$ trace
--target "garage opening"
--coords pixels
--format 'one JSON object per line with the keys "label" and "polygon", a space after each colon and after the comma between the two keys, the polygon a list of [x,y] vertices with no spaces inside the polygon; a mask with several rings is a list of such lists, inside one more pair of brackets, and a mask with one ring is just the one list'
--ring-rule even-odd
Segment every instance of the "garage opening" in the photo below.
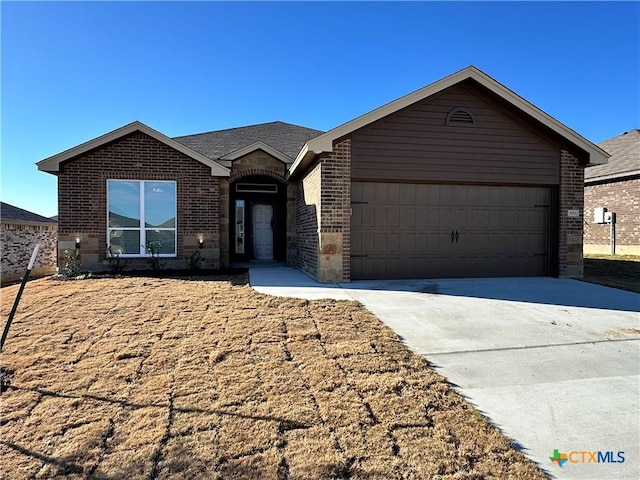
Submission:
{"label": "garage opening", "polygon": [[443,278],[460,277],[550,276],[550,212],[552,196],[550,187],[448,185],[354,182],[352,187],[351,248],[351,279]]}

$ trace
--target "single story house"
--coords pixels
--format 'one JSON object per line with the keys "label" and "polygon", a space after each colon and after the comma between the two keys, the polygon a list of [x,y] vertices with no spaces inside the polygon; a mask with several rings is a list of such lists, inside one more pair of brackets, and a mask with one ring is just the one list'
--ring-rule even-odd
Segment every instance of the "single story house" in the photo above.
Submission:
{"label": "single story house", "polygon": [[54,274],[57,270],[57,221],[0,201],[0,283],[4,285],[20,280],[24,274],[36,244],[40,244],[40,249],[30,276],[34,278]]}
{"label": "single story house", "polygon": [[578,277],[582,276],[583,196],[584,166],[606,163],[609,154],[476,68],[471,66],[326,132],[278,122],[175,138],[171,138],[137,121],[39,162],[38,169],[58,176],[60,251],[80,243],[84,267],[98,269],[104,265],[108,246],[135,262],[143,262],[152,250],[167,259],[167,266],[184,266],[195,249],[201,249],[207,267],[224,267],[235,261],[276,259],[296,267],[321,283],[359,279],[502,276],[547,276]]}
{"label": "single story house", "polygon": [[607,164],[593,166],[585,169],[585,221],[584,254],[611,254],[611,225],[595,221],[594,214],[596,208],[605,208],[610,212],[615,213],[615,254],[640,255],[640,130],[634,129],[600,143],[599,146],[611,155]]}

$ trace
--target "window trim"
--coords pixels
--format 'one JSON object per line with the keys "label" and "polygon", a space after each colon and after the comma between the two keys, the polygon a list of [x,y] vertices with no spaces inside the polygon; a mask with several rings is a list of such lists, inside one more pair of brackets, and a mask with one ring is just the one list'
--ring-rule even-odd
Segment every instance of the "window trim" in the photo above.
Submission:
{"label": "window trim", "polygon": [[[178,227],[178,196],[177,181],[171,180],[150,180],[128,179],[115,179],[111,178],[106,180],[106,231],[107,243],[108,249],[111,245],[111,231],[116,230],[140,232],[140,248],[139,253],[122,253],[118,256],[122,258],[150,258],[153,256],[146,252],[144,246],[146,243],[146,230],[165,231],[174,231],[174,244],[175,248],[174,253],[161,253],[157,257],[166,258],[176,258],[178,250],[178,239],[177,235]],[[110,192],[109,182],[137,182],[140,186],[139,191],[140,223],[139,227],[122,227],[114,228],[110,227],[109,222]],[[175,227],[171,228],[147,228],[145,225],[145,191],[144,187],[145,183],[170,183],[174,185],[175,197],[175,207],[176,211],[175,220]]]}

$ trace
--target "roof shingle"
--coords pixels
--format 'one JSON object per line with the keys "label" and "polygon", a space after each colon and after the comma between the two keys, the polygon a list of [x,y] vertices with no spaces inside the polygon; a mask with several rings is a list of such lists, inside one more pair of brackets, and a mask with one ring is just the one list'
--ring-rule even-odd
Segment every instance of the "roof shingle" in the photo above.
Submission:
{"label": "roof shingle", "polygon": [[57,224],[56,220],[54,220],[3,202],[0,202],[0,220],[4,223],[9,220],[32,223]]}
{"label": "roof shingle", "polygon": [[607,164],[593,166],[585,169],[585,182],[593,182],[605,180],[613,180],[633,175],[640,174],[640,129],[634,129],[597,144],[611,155]]}
{"label": "roof shingle", "polygon": [[173,139],[196,151],[214,160],[220,158],[241,148],[259,141],[265,143],[293,159],[308,140],[325,132],[279,121],[267,123],[178,137]]}

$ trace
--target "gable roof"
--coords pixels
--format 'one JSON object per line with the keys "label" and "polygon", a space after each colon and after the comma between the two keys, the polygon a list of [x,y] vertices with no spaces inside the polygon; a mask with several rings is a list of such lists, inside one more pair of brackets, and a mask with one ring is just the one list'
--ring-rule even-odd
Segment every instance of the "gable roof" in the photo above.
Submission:
{"label": "gable roof", "polygon": [[3,202],[0,202],[0,221],[3,223],[7,223],[11,220],[11,223],[34,224],[41,224],[56,225],[57,221],[37,214]]}
{"label": "gable roof", "polygon": [[136,121],[115,130],[41,161],[36,164],[39,170],[51,173],[58,172],[61,163],[137,131],[144,133],[164,144],[184,154],[193,159],[210,167],[212,176],[226,177],[230,176],[230,171],[222,165],[181,143],[174,140],[138,121]]}
{"label": "gable roof", "polygon": [[585,182],[594,182],[606,180],[615,180],[636,175],[640,175],[640,129],[634,129],[597,144],[611,155],[607,164],[599,165],[585,169]]}
{"label": "gable roof", "polygon": [[588,154],[590,164],[604,164],[609,156],[605,151],[521,97],[480,70],[473,66],[469,66],[440,80],[358,117],[327,132],[307,142],[299,153],[290,169],[290,175],[302,165],[306,165],[314,156],[324,152],[331,152],[333,148],[333,142],[338,139],[344,137],[361,128],[415,103],[421,101],[465,80],[472,79],[542,124]]}
{"label": "gable roof", "polygon": [[[273,149],[269,153],[287,163],[291,163],[305,143],[324,132],[279,121],[273,122],[248,126],[215,131],[187,136],[175,137],[175,140],[202,154],[211,159],[234,159],[241,155],[234,156],[233,152],[243,152],[242,156],[256,149],[263,149],[264,144]],[[275,155],[278,151],[281,155]]]}

